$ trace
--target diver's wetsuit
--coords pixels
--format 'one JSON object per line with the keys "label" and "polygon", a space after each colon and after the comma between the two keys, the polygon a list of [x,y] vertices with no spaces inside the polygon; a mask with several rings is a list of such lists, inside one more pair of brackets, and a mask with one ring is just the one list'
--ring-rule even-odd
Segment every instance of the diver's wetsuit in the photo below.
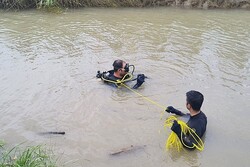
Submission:
{"label": "diver's wetsuit", "polygon": [[125,75],[125,77],[121,78],[119,78],[115,76],[114,75],[114,70],[110,70],[110,71],[100,73],[100,71],[98,71],[96,76],[97,78],[101,78],[104,82],[116,87],[119,86],[120,86],[121,83],[117,82],[118,80],[122,82],[123,83],[130,81],[132,81],[137,80],[136,84],[131,88],[136,89],[140,87],[144,82],[144,80],[146,76],[143,74],[138,74],[136,79],[135,77],[134,79],[133,74],[129,73],[128,74],[130,75]]}
{"label": "diver's wetsuit", "polygon": [[109,72],[108,70],[108,74],[106,74],[107,79],[114,81],[116,81],[122,79],[122,78],[115,77],[114,74],[114,70],[110,70]]}
{"label": "diver's wetsuit", "polygon": [[[114,74],[114,70],[110,70],[110,71],[103,73],[103,78],[107,79],[108,80],[115,81],[123,79],[121,78],[115,77]],[[120,84],[117,83],[117,84],[111,82],[105,81],[103,81],[111,85],[116,87],[120,85]],[[129,76],[126,76],[128,77],[125,77],[126,80]]]}
{"label": "diver's wetsuit", "polygon": [[[190,116],[190,118],[187,123],[188,126],[195,131],[196,134],[201,138],[204,134],[206,130],[207,120],[207,118],[205,114],[201,111],[200,112],[200,113],[196,115],[192,116]],[[184,147],[193,149],[194,148],[195,148],[193,144],[197,144],[198,139],[194,139],[190,134],[184,135],[182,132],[182,139],[184,140],[181,140],[181,130],[180,133],[177,134],[181,141],[185,142],[183,143],[182,143]]]}

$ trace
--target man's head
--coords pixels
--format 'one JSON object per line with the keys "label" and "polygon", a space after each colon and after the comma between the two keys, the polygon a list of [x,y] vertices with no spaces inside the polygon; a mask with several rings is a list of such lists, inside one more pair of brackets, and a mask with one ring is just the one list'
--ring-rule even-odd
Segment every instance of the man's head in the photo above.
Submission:
{"label": "man's head", "polygon": [[192,90],[186,93],[187,110],[188,108],[189,110],[191,106],[193,110],[198,112],[199,111],[200,111],[204,98],[202,94],[201,93],[197,91]]}
{"label": "man's head", "polygon": [[127,75],[128,70],[127,72],[126,63],[126,62],[122,60],[115,60],[113,64],[114,70],[115,74],[116,73],[121,77],[123,77],[126,73]]}

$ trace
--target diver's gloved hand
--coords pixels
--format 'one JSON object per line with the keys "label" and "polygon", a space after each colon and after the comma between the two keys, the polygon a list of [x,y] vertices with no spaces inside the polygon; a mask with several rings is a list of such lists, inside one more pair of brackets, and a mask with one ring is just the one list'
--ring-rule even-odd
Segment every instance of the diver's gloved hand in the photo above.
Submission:
{"label": "diver's gloved hand", "polygon": [[177,134],[179,137],[181,134],[181,128],[179,123],[178,125],[178,123],[175,119],[171,128],[171,130]]}
{"label": "diver's gloved hand", "polygon": [[176,109],[172,106],[168,106],[166,110],[165,111],[169,113],[171,113],[182,116],[183,115],[184,115],[182,112]]}
{"label": "diver's gloved hand", "polygon": [[139,87],[143,84],[144,81],[145,83],[145,75],[143,74],[138,74],[137,77],[137,82],[133,87],[133,89],[137,89]]}

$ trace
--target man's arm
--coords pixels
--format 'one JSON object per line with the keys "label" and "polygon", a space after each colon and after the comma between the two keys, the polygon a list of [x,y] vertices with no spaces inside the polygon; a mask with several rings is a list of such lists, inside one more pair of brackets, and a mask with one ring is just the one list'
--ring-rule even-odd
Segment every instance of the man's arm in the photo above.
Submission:
{"label": "man's arm", "polygon": [[179,110],[178,110],[171,106],[168,106],[166,110],[165,109],[166,112],[175,114],[180,116],[187,115],[185,114]]}

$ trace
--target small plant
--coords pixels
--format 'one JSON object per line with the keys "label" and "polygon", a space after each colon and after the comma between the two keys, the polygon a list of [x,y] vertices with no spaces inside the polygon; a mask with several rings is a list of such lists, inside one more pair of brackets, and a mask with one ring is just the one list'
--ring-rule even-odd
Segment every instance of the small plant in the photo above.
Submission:
{"label": "small plant", "polygon": [[0,148],[2,148],[5,144],[6,143],[2,140],[0,140]]}
{"label": "small plant", "polygon": [[37,8],[41,8],[45,7],[46,8],[52,7],[56,5],[56,0],[40,0],[38,4],[37,3]]}
{"label": "small plant", "polygon": [[40,145],[36,146],[33,146],[27,147],[23,150],[20,149],[19,146],[17,146],[13,148],[9,151],[2,151],[0,161],[0,167],[56,167],[56,163],[55,162],[52,158],[53,154],[49,153],[50,151],[47,150]]}

